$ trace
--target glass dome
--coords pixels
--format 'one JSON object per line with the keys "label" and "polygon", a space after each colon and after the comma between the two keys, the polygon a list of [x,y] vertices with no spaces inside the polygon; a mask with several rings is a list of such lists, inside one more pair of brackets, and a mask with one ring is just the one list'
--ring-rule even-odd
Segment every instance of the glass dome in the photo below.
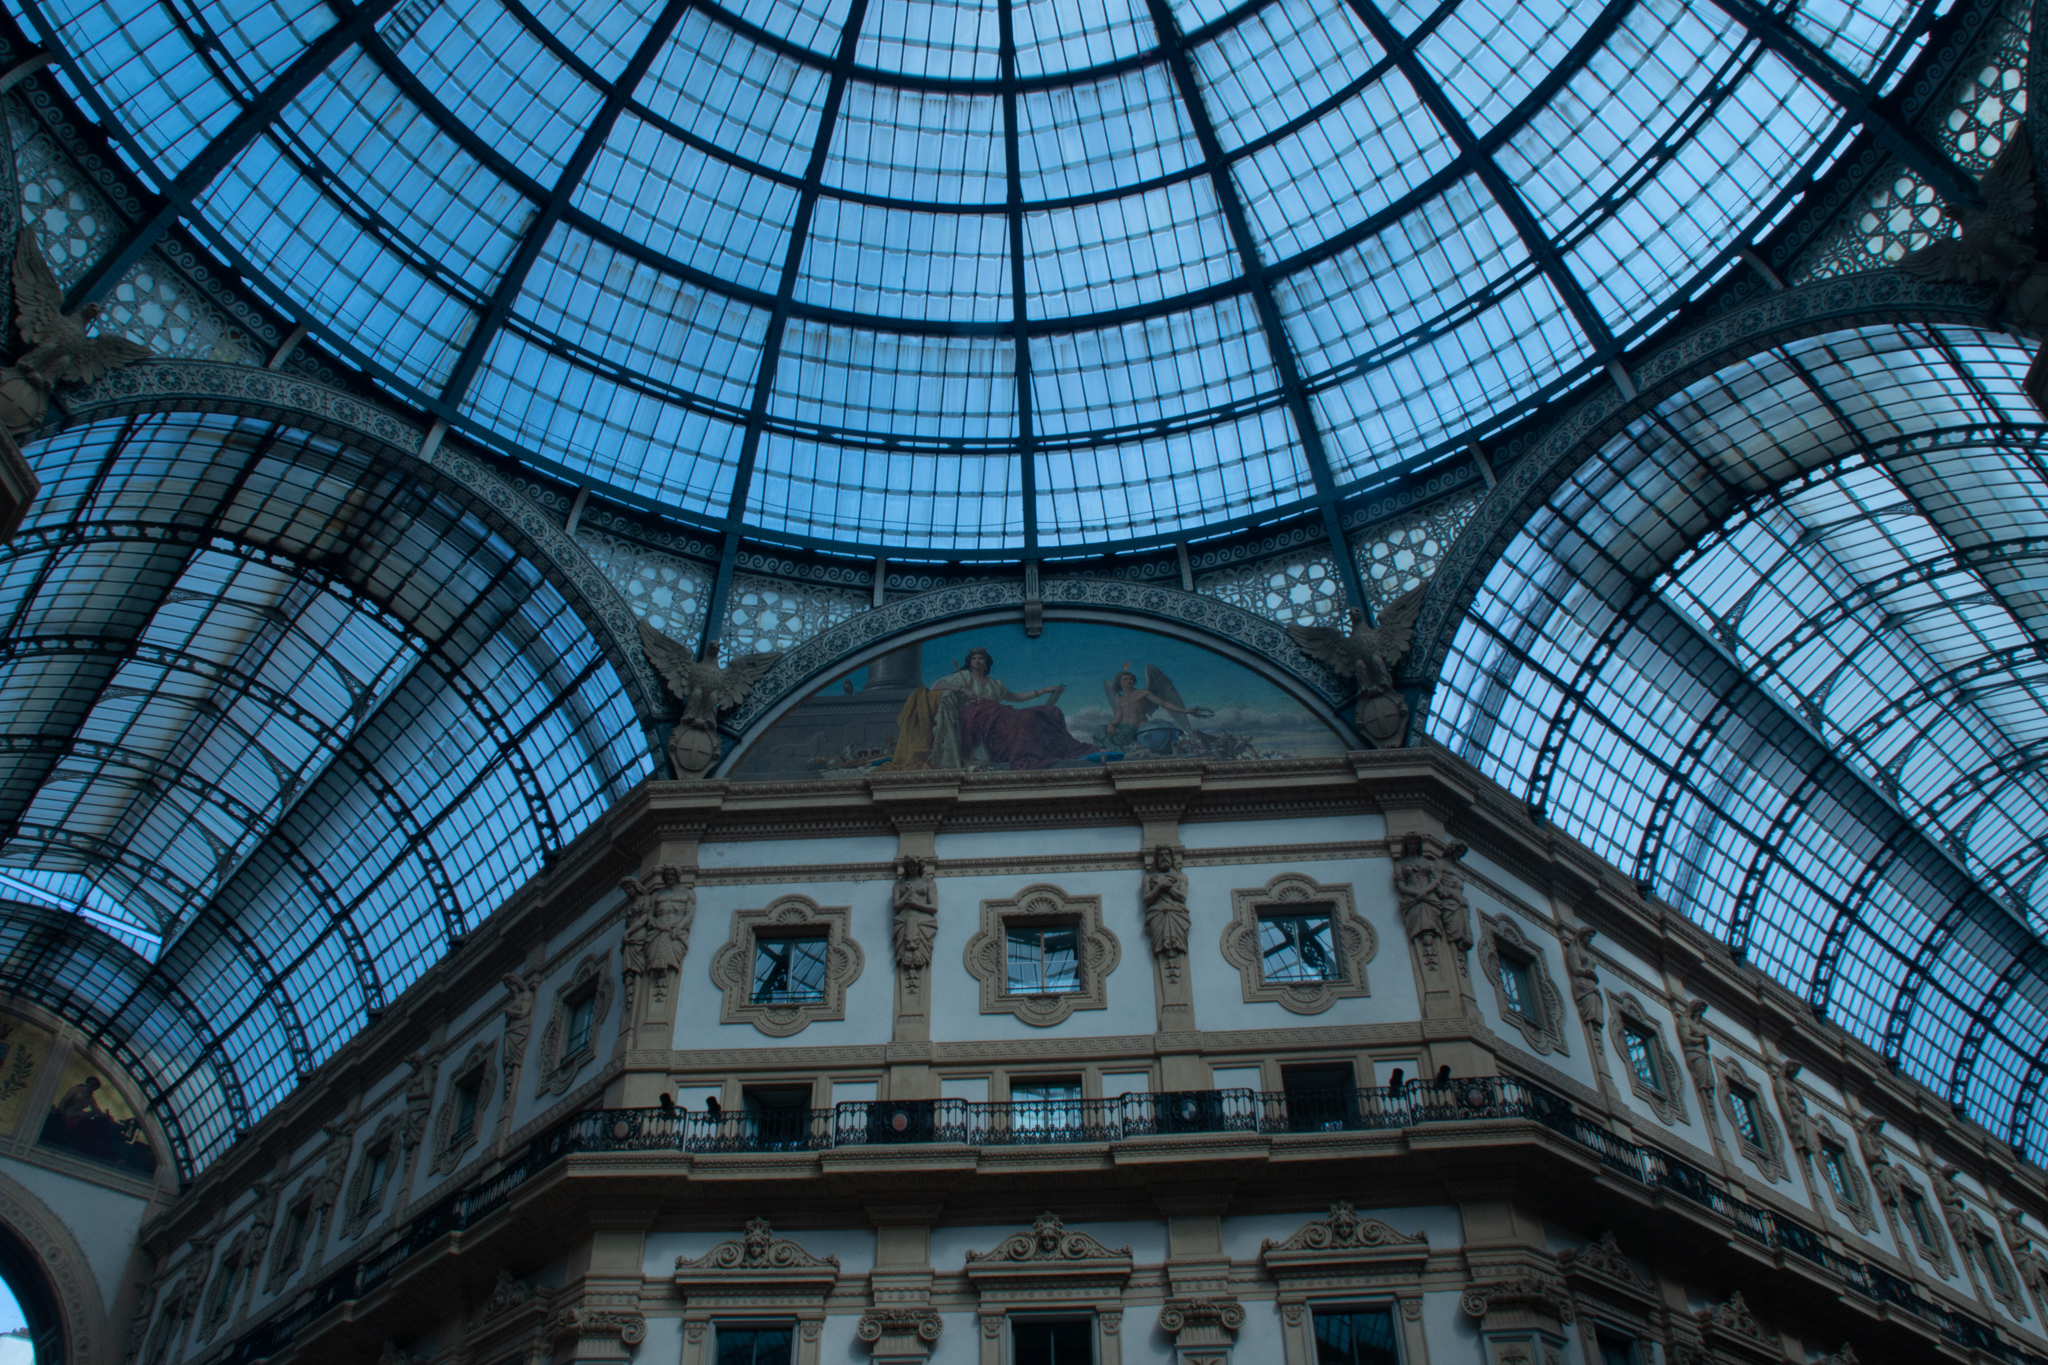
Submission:
{"label": "glass dome", "polygon": [[1612,357],[1727,267],[1741,241],[1783,213],[1925,36],[1907,0],[1807,0],[1785,16],[1748,2],[1447,0],[1430,8],[1383,0],[984,0],[615,0],[372,0],[343,21],[321,0],[13,0],[166,204],[282,310],[394,394],[517,459],[681,518],[814,546],[1013,557],[1199,533],[1333,500],[1461,448]]}

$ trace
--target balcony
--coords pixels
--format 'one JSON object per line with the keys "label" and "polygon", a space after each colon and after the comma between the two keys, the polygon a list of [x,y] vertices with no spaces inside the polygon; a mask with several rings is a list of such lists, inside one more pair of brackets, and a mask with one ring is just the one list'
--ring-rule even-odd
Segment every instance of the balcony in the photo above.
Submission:
{"label": "balcony", "polygon": [[2014,1365],[2048,1365],[2048,1359],[2007,1341],[1989,1324],[1925,1298],[1915,1286],[1879,1266],[1844,1256],[1817,1233],[1777,1212],[1738,1199],[1703,1170],[1672,1155],[1624,1139],[1550,1091],[1515,1077],[1484,1077],[1391,1088],[1266,1092],[1232,1089],[1126,1095],[1115,1099],[991,1102],[946,1099],[848,1102],[829,1109],[704,1113],[675,1108],[588,1110],[570,1116],[534,1141],[511,1163],[417,1215],[393,1241],[330,1275],[294,1308],[255,1327],[232,1347],[227,1360],[244,1365],[280,1352],[320,1316],[386,1282],[404,1263],[447,1235],[477,1225],[508,1203],[519,1188],[570,1155],[659,1152],[691,1154],[805,1152],[914,1145],[974,1148],[1115,1143],[1162,1136],[1217,1134],[1278,1135],[1420,1129],[1432,1124],[1501,1120],[1534,1121],[1593,1158],[1604,1169],[1644,1189],[1668,1192],[1719,1217],[1750,1243],[1807,1261],[1872,1303],[1911,1313],[1957,1346]]}

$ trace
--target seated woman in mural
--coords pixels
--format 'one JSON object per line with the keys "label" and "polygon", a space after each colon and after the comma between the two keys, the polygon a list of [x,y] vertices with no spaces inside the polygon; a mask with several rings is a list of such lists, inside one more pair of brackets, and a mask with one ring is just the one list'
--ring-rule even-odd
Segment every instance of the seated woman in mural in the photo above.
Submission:
{"label": "seated woman in mural", "polygon": [[[1014,770],[1037,769],[1098,751],[1096,747],[1073,737],[1057,704],[1063,685],[1016,694],[990,675],[994,662],[988,651],[978,646],[969,650],[963,667],[912,693],[898,713],[895,758],[889,766],[899,769],[940,769],[1003,763]],[[1051,701],[1029,709],[1006,705],[1049,696]]]}

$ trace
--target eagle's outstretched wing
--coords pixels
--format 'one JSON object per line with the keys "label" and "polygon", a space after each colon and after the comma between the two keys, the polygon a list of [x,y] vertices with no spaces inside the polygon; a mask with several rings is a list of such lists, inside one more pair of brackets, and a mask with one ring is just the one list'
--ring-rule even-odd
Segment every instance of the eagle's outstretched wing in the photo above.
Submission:
{"label": "eagle's outstretched wing", "polygon": [[1382,611],[1375,631],[1377,651],[1381,659],[1390,665],[1408,651],[1413,639],[1414,629],[1425,591],[1424,586],[1417,586],[1396,598]]}
{"label": "eagle's outstretched wing", "polygon": [[1329,627],[1307,627],[1290,624],[1287,628],[1289,634],[1306,653],[1329,666],[1341,676],[1349,677],[1354,675],[1358,661],[1356,649],[1351,639],[1343,632]]}
{"label": "eagle's outstretched wing", "polygon": [[1904,256],[1897,267],[1907,273],[1938,280],[1957,280],[1968,283],[1983,283],[1999,277],[1998,263],[1976,245],[1958,237],[1939,239]]}
{"label": "eagle's outstretched wing", "polygon": [[88,383],[109,371],[152,357],[153,353],[149,348],[117,335],[102,334],[89,337],[74,357],[75,380],[80,383]]}
{"label": "eagle's outstretched wing", "polygon": [[721,709],[740,705],[751,688],[782,656],[779,650],[741,655],[723,667],[719,681],[718,705]]}
{"label": "eagle's outstretched wing", "polygon": [[55,328],[62,320],[62,290],[37,241],[34,232],[25,228],[20,231],[13,269],[19,329],[24,339],[31,343],[39,343],[51,339]]}
{"label": "eagle's outstretched wing", "polygon": [[640,637],[649,658],[670,688],[681,699],[687,701],[694,681],[695,656],[684,646],[642,620],[639,624]]}
{"label": "eagle's outstretched wing", "polygon": [[1984,217],[1992,228],[2002,236],[2024,243],[2032,240],[2035,199],[2032,159],[2029,140],[2023,135],[2010,137],[2005,148],[1980,180],[1980,191],[1986,203]]}

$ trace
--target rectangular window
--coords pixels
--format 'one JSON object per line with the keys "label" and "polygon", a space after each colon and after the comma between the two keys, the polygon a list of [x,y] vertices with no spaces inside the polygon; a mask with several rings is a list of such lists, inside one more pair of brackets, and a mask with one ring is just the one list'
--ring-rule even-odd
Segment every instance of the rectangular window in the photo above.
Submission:
{"label": "rectangular window", "polygon": [[309,1207],[303,1204],[293,1208],[289,1211],[285,1233],[283,1264],[291,1265],[297,1262],[304,1248],[309,1228]]}
{"label": "rectangular window", "polygon": [[1980,1254],[1996,1291],[2002,1295],[2011,1296],[2015,1292],[2011,1278],[2007,1272],[2003,1258],[1991,1238],[1980,1233],[1978,1237]]}
{"label": "rectangular window", "polygon": [[735,1327],[721,1325],[716,1328],[716,1365],[792,1365],[794,1329],[788,1325],[760,1327],[753,1326]]}
{"label": "rectangular window", "polygon": [[589,993],[568,1003],[562,1059],[574,1058],[589,1047],[595,1015],[595,993]]}
{"label": "rectangular window", "polygon": [[457,1084],[454,1100],[456,1106],[454,1123],[450,1139],[450,1147],[459,1147],[467,1143],[474,1133],[482,1079],[480,1075],[473,1074]]}
{"label": "rectangular window", "polygon": [[207,1320],[210,1325],[218,1324],[227,1314],[239,1268],[238,1264],[231,1263],[223,1266],[217,1274],[211,1303],[208,1309]]}
{"label": "rectangular window", "polygon": [[1851,1205],[1859,1204],[1846,1164],[1846,1156],[1842,1149],[1831,1144],[1822,1143],[1821,1163],[1825,1177],[1838,1199]]}
{"label": "rectangular window", "polygon": [[1727,1093],[1738,1131],[1743,1140],[1752,1147],[1760,1151],[1765,1150],[1762,1132],[1755,1109],[1754,1097],[1746,1092],[1730,1087]]}
{"label": "rectangular window", "polygon": [[379,1206],[389,1173],[390,1151],[387,1145],[376,1150],[365,1158],[368,1164],[366,1177],[364,1181],[360,1207],[364,1211],[372,1210]]}
{"label": "rectangular window", "polygon": [[1595,1338],[1600,1365],[1644,1365],[1633,1337],[1602,1325],[1595,1328]]}
{"label": "rectangular window", "polygon": [[820,934],[785,938],[757,938],[753,984],[751,999],[755,1004],[803,1004],[824,1002],[829,947],[827,936]]}
{"label": "rectangular window", "polygon": [[1656,1050],[1649,1036],[1638,1028],[1625,1024],[1621,1027],[1623,1043],[1632,1070],[1638,1081],[1657,1094],[1664,1094],[1664,1085],[1657,1059]]}
{"label": "rectangular window", "polygon": [[1501,952],[1498,958],[1500,981],[1508,1010],[1529,1019],[1538,1019],[1533,982],[1528,963]]}
{"label": "rectangular window", "polygon": [[1075,1130],[1082,1126],[1082,1089],[1079,1081],[1070,1079],[1014,1081],[1010,1088],[1013,1128],[1024,1131],[1054,1132]]}
{"label": "rectangular window", "polygon": [[1313,1066],[1282,1066],[1282,1080],[1288,1124],[1291,1131],[1339,1131],[1356,1125],[1359,1116],[1354,1071],[1350,1065],[1317,1065]]}
{"label": "rectangular window", "polygon": [[743,1090],[743,1106],[754,1127],[754,1134],[759,1150],[803,1150],[809,1147],[811,1090],[802,1088],[749,1088]]}
{"label": "rectangular window", "polygon": [[1340,979],[1342,973],[1334,948],[1333,917],[1326,909],[1321,912],[1260,915],[1259,922],[1262,978],[1269,982],[1311,982]]}
{"label": "rectangular window", "polygon": [[1937,1245],[1929,1211],[1924,1197],[1916,1191],[1908,1190],[1905,1196],[1910,1221],[1916,1239],[1921,1249],[1930,1256],[1935,1254]]}
{"label": "rectangular window", "polygon": [[1313,1314],[1317,1365],[1398,1365],[1391,1308],[1331,1309],[1315,1308]]}
{"label": "rectangular window", "polygon": [[1006,926],[1008,992],[1014,995],[1039,995],[1078,992],[1080,988],[1078,972],[1078,925]]}
{"label": "rectangular window", "polygon": [[1092,1320],[1065,1320],[1025,1320],[1013,1322],[1013,1365],[1094,1365]]}

